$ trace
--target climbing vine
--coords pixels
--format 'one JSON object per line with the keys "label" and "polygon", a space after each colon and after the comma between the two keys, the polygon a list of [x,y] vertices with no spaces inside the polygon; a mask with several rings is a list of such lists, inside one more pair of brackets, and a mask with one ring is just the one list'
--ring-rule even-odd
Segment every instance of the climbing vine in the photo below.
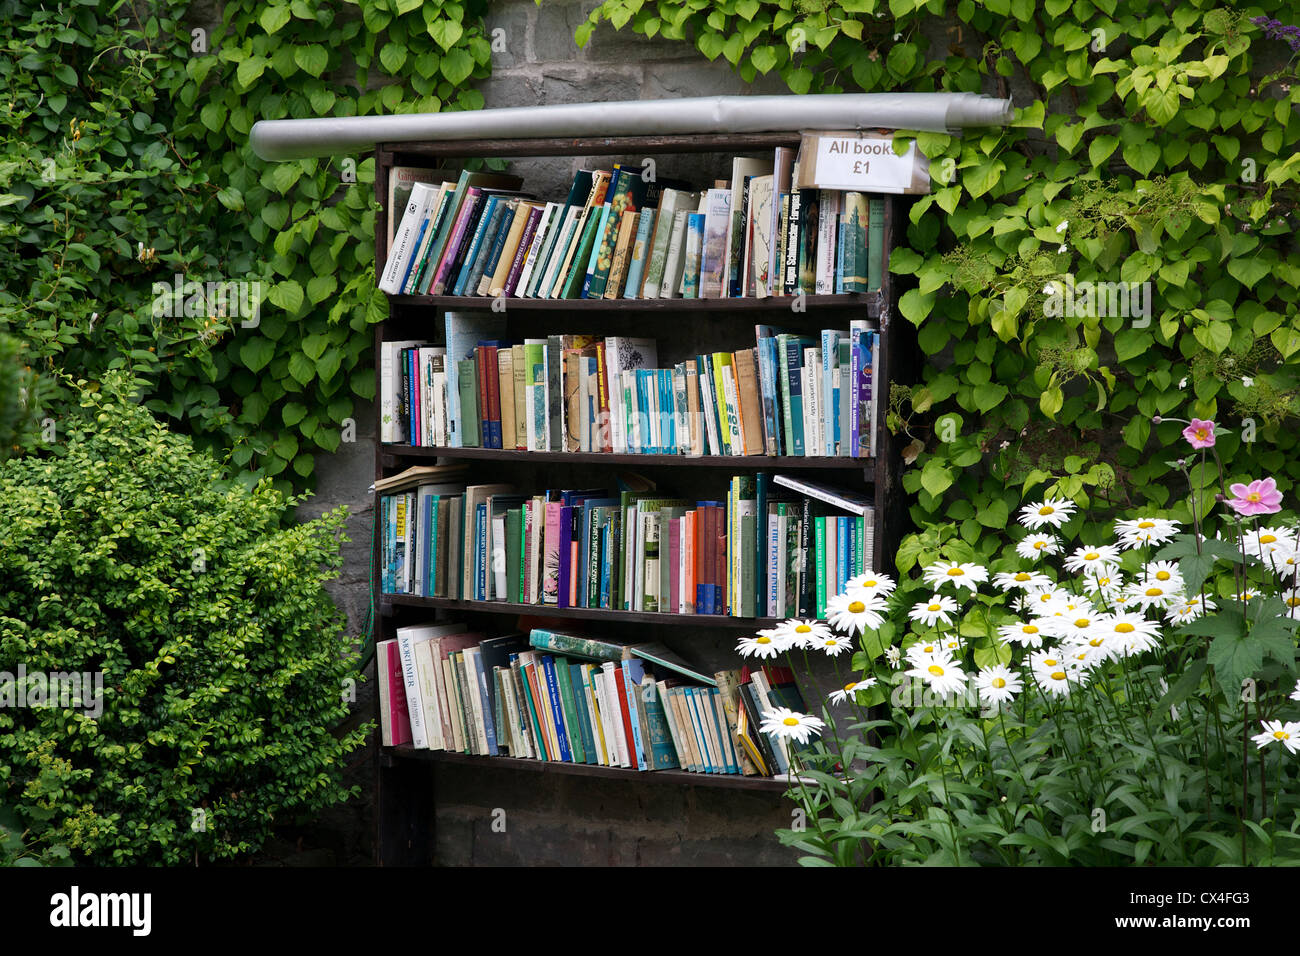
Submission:
{"label": "climbing vine", "polygon": [[1232,429],[1221,441],[1242,475],[1274,474],[1284,489],[1300,480],[1294,423],[1300,411],[1300,259],[1296,247],[1300,81],[1294,69],[1300,30],[1275,18],[1290,16],[1279,2],[1235,9],[1207,0],[1171,4],[1102,0],[720,0],[605,0],[576,33],[581,44],[599,24],[690,42],[708,59],[725,58],[744,80],[775,72],[793,92],[970,91],[1013,97],[1016,119],[1005,129],[971,130],[962,136],[900,130],[897,146],[913,141],[930,160],[933,192],[912,204],[905,242],[889,265],[907,286],[899,304],[928,360],[891,418],[908,426],[910,467],[903,476],[915,529],[897,555],[899,571],[944,556],[989,561],[1003,545],[995,536],[1022,495],[1034,493],[1167,507],[1172,517],[1189,517],[1174,464],[1147,448],[1172,442],[1178,424],[1152,424],[1152,416],[1213,418]]}
{"label": "climbing vine", "polygon": [[[255,120],[479,108],[483,98],[471,85],[489,73],[490,48],[482,27],[483,4],[408,0],[286,0],[224,3],[221,24],[205,24],[186,2],[135,4],[118,0],[74,0],[60,5],[2,0],[0,13],[11,26],[0,53],[0,74],[8,91],[0,100],[0,327],[27,340],[27,360],[55,386],[61,370],[94,380],[112,367],[128,370],[150,409],[233,462],[249,484],[264,476],[298,489],[308,484],[317,452],[336,451],[374,387],[368,327],[386,311],[373,279],[373,163],[366,155],[267,164],[252,153],[247,136]],[[65,394],[55,391],[48,411],[55,422]]]}

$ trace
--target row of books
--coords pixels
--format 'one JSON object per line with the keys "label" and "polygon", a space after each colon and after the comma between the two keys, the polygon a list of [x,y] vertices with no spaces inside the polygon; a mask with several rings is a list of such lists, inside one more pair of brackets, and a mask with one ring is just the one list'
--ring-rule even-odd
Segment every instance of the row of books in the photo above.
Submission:
{"label": "row of books", "polygon": [[874,457],[880,342],[867,320],[853,320],[848,330],[822,329],[819,339],[758,324],[754,347],[700,355],[661,369],[654,338],[565,334],[514,342],[501,337],[506,327],[500,315],[445,313],[445,344],[413,340],[384,341],[380,357],[381,441],[427,447],[477,447],[514,450],[683,455]]}
{"label": "row of books", "polygon": [[511,485],[431,481],[416,473],[405,486],[380,491],[378,528],[381,550],[381,590],[388,594],[575,608],[742,617],[823,615],[827,600],[843,590],[848,579],[874,568],[874,508],[861,496],[789,476],[760,473],[730,478],[724,499],[698,500],[662,495],[641,475],[623,475],[617,489],[550,490],[524,495]]}
{"label": "row of books", "polygon": [[489,637],[470,632],[464,623],[399,627],[395,638],[376,645],[382,744],[487,756],[508,756],[643,770],[681,769],[701,773],[764,775],[789,772],[789,753],[778,740],[760,732],[761,715],[779,705],[802,711],[803,699],[788,669],[772,667],[702,674],[660,644],[627,645],[605,639],[538,628],[524,634]]}
{"label": "row of books", "polygon": [[453,182],[444,171],[397,167],[389,173],[410,187],[393,193],[389,213],[396,221],[378,287],[387,293],[556,299],[720,298],[856,292],[880,289],[885,266],[884,200],[860,192],[799,188],[796,150],[779,146],[771,160],[735,157],[730,178],[703,189],[657,176],[641,165],[578,171],[565,201],[543,202],[521,191],[522,179],[504,174],[465,171]]}

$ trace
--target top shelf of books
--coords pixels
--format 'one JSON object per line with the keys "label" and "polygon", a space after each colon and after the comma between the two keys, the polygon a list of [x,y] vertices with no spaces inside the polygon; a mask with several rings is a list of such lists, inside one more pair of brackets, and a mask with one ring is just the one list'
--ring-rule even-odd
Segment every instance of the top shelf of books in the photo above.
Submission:
{"label": "top shelf of books", "polygon": [[[592,311],[703,312],[752,312],[761,310],[779,313],[820,312],[826,310],[840,310],[861,313],[865,310],[868,318],[879,319],[881,295],[875,291],[856,293],[804,296],[802,300],[794,296],[772,296],[764,298],[692,299],[554,299],[512,298],[507,301],[506,309],[532,311]],[[463,296],[390,295],[390,302],[395,306],[440,309],[493,309],[493,299]]]}

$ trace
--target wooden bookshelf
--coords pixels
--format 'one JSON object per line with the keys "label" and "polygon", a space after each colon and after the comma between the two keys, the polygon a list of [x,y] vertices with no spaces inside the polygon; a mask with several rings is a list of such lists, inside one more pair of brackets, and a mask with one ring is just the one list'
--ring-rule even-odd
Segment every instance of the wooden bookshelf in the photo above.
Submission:
{"label": "wooden bookshelf", "polygon": [[[555,486],[554,471],[567,468],[592,484],[608,481],[609,469],[647,469],[663,480],[676,470],[683,476],[707,477],[714,472],[811,472],[845,488],[869,489],[875,503],[875,551],[877,568],[887,571],[902,533],[906,510],[894,504],[901,497],[899,444],[885,427],[890,380],[910,380],[915,360],[907,329],[895,325],[897,293],[886,270],[880,292],[757,299],[551,299],[389,295],[389,318],[375,327],[376,360],[384,340],[421,337],[440,339],[444,311],[503,311],[512,335],[644,328],[639,334],[696,346],[699,326],[712,320],[733,327],[737,348],[746,343],[754,322],[806,329],[843,325],[851,318],[871,319],[880,337],[876,422],[877,454],[874,458],[777,456],[683,456],[376,445],[375,475],[381,479],[418,463],[463,462],[470,466],[469,482],[497,480],[502,473],[525,474],[539,486]],[[644,771],[512,757],[492,757],[400,747],[380,748],[376,731],[376,861],[382,865],[426,865],[434,861],[434,774],[443,768],[478,766],[551,778],[582,778],[623,782],[627,786],[677,786],[742,791],[777,800],[793,785],[781,779],[672,771]],[[375,150],[376,250],[383,250],[387,238],[389,170],[395,165],[452,166],[452,161],[516,157],[574,157],[717,154],[717,172],[736,154],[765,154],[776,146],[799,147],[798,133],[755,133],[696,136],[595,137],[382,144]],[[730,644],[748,632],[777,623],[779,619],[640,612],[382,594],[377,573],[372,578],[376,641],[392,638],[398,626],[446,616],[450,620],[495,621],[508,628],[518,616],[605,622],[622,633],[666,642],[691,660],[691,642],[705,634]],[[903,207],[900,197],[885,197],[884,246],[892,250]],[[377,534],[372,555],[376,569],[381,564]],[[683,321],[663,327],[671,317]]]}

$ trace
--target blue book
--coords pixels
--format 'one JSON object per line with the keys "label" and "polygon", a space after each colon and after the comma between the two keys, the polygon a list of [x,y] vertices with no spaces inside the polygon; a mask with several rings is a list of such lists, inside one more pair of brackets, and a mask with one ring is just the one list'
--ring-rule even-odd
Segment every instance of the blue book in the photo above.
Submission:
{"label": "blue book", "polygon": [[705,706],[718,740],[720,748],[720,756],[723,762],[720,772],[730,774],[739,774],[739,767],[734,761],[733,749],[729,736],[729,730],[724,722],[720,722],[719,710],[720,694],[716,688],[701,688],[700,695]]}
{"label": "blue book", "polygon": [[849,577],[862,573],[859,569],[861,558],[861,527],[859,518],[853,517],[850,522]]}
{"label": "blue book", "polygon": [[611,574],[614,563],[613,544],[615,534],[613,521],[611,516],[611,521],[600,529],[601,541],[600,551],[601,557],[599,600],[599,608],[611,608]]}
{"label": "blue book", "polygon": [[841,218],[837,223],[836,256],[836,263],[834,279],[834,294],[841,294],[845,293],[845,224]]}
{"label": "blue book", "polygon": [[[600,208],[598,224],[595,233],[595,239],[586,268],[582,287],[578,298],[589,298],[598,260],[603,244],[601,240],[605,233],[612,206],[608,201]],[[612,188],[608,195],[613,196]]]}
{"label": "blue book", "polygon": [[650,420],[650,402],[647,385],[649,370],[645,369],[635,369],[636,397],[636,407],[635,412],[638,422],[644,423],[641,428],[639,438],[637,442],[636,453],[645,454],[653,453],[652,434],[649,426]]}
{"label": "blue book", "polygon": [[711,749],[707,744],[708,736],[702,719],[701,708],[699,700],[699,688],[687,687],[684,691],[696,737],[700,744],[699,749],[703,762],[702,771],[708,773],[717,772],[712,758]]}
{"label": "blue book", "polygon": [[786,344],[785,363],[789,379],[789,407],[791,430],[790,450],[786,453],[797,456],[806,456],[803,422],[803,403],[802,386],[803,348],[807,340],[802,337],[792,337]]}
{"label": "blue book", "polygon": [[405,294],[412,270],[416,263],[418,256],[414,254],[420,247],[424,236],[430,224],[430,217],[425,217],[421,224],[414,242],[411,247],[412,253],[409,257],[401,282],[398,289]]}
{"label": "blue book", "polygon": [[542,661],[551,707],[552,717],[560,749],[561,760],[571,763],[573,758],[568,739],[568,734],[563,712],[562,700],[555,668],[555,660],[549,656],[543,656]]}
{"label": "blue book", "polygon": [[489,693],[488,682],[490,675],[485,673],[480,649],[475,649],[479,651],[466,658],[472,661],[474,676],[477,685],[481,710],[482,710],[485,733],[489,755],[498,757],[499,753],[495,729],[495,716],[493,712],[493,695]]}
{"label": "blue book", "polygon": [[380,502],[380,525],[383,530],[383,544],[381,558],[381,592],[386,593],[393,593],[393,586],[390,559],[392,544],[390,538],[390,529],[392,505],[391,496],[382,496]]}
{"label": "blue book", "polygon": [[780,391],[778,369],[778,350],[775,330],[767,326],[757,326],[758,335],[757,342],[759,380],[764,416],[765,433],[768,441],[766,451],[778,455],[783,454],[784,438],[782,431]]}
{"label": "blue book", "polygon": [[576,663],[566,662],[568,667],[571,687],[578,721],[580,725],[585,764],[597,764],[596,741],[588,709],[582,665]]}
{"label": "blue book", "polygon": [[451,294],[459,296],[464,295],[479,252],[485,240],[485,235],[490,234],[490,225],[495,215],[500,201],[497,195],[489,195],[479,215],[475,232],[456,281],[452,288]]}
{"label": "blue book", "polygon": [[475,529],[476,551],[475,560],[476,600],[486,601],[487,575],[488,564],[487,557],[487,530],[488,520],[486,503],[476,504]]}
{"label": "blue book", "polygon": [[420,539],[422,543],[420,565],[420,595],[428,597],[432,596],[434,575],[436,568],[437,540],[436,541],[437,523],[435,515],[439,496],[431,493],[420,495],[420,512],[422,531]]}
{"label": "blue book", "polygon": [[639,659],[634,657],[620,662],[620,669],[623,676],[629,711],[629,716],[635,743],[635,754],[637,769],[646,771],[647,767],[639,715],[639,694],[641,682],[644,676],[644,663]]}
{"label": "blue book", "polygon": [[660,397],[661,447],[662,453],[673,455],[678,453],[675,434],[675,422],[672,375],[672,369],[662,369],[658,371]]}

